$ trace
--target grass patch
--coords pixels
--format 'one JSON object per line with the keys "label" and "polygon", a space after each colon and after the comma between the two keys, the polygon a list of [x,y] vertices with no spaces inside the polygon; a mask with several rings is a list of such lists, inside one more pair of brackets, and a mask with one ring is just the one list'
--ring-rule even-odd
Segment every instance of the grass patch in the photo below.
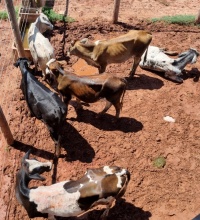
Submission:
{"label": "grass patch", "polygon": [[0,20],[7,20],[8,19],[8,15],[6,11],[0,11]]}
{"label": "grass patch", "polygon": [[48,17],[51,22],[60,21],[64,21],[70,23],[75,21],[76,20],[72,18],[67,16],[67,17],[64,16],[60,14],[54,13],[56,12],[52,11],[54,10],[48,7],[43,7],[42,12]]}
{"label": "grass patch", "polygon": [[160,156],[156,158],[153,160],[153,166],[155,166],[157,168],[163,168],[166,164],[166,159],[164,157]]}
{"label": "grass patch", "polygon": [[179,24],[183,25],[194,24],[195,22],[195,16],[193,15],[176,15],[174,16],[165,16],[158,18],[154,18],[150,21],[154,22],[165,21],[163,22],[174,24]]}
{"label": "grass patch", "polygon": [[[8,15],[7,11],[0,11],[0,20],[7,20],[8,19]],[[18,17],[19,7],[17,7],[19,6],[15,7],[15,12],[18,19]]]}

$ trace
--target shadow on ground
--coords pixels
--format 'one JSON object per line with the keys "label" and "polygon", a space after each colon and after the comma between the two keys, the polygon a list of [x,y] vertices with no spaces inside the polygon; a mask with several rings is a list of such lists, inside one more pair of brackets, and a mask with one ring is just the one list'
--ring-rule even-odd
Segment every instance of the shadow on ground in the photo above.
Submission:
{"label": "shadow on ground", "polygon": [[[142,209],[135,206],[130,203],[126,202],[125,200],[120,198],[121,199],[118,199],[115,205],[112,209],[110,209],[107,220],[150,220],[148,219],[152,216],[150,212],[149,211],[145,211]],[[55,219],[60,220],[98,220],[102,214],[105,209],[101,209],[103,210],[96,210],[90,211],[80,217],[67,217],[69,218],[58,217]]]}
{"label": "shadow on ground", "polygon": [[152,77],[144,74],[135,74],[133,78],[133,79],[126,78],[128,82],[127,90],[136,90],[140,89],[147,90],[156,90],[160,89],[164,85],[163,81],[157,78]]}
{"label": "shadow on ground", "polygon": [[90,145],[80,134],[72,125],[68,124],[68,126],[64,127],[62,133],[62,139],[61,144],[66,151],[66,155],[63,156],[66,157],[66,161],[70,161],[69,162],[78,160],[85,163],[91,163],[93,159],[95,156],[95,152],[93,148]]}
{"label": "shadow on ground", "polygon": [[94,112],[87,109],[85,110],[82,109],[77,112],[77,118],[70,118],[69,120],[81,122],[83,122],[87,124],[90,124],[97,128],[101,130],[110,131],[114,131],[118,130],[124,132],[124,133],[131,132],[137,132],[141,130],[142,130],[143,126],[141,122],[140,122],[135,119],[130,118],[126,117],[121,117],[118,119],[116,119],[116,117],[112,115],[106,114],[103,115],[98,118],[98,114]]}

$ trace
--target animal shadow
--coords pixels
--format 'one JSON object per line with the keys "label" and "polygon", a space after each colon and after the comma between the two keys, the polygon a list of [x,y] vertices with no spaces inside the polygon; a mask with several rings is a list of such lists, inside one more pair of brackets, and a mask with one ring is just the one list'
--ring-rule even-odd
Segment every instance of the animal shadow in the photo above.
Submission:
{"label": "animal shadow", "polygon": [[128,90],[136,90],[141,89],[154,90],[159,89],[164,85],[163,81],[157,78],[152,77],[144,74],[135,74],[134,79],[126,78],[128,82],[127,89]]}
{"label": "animal shadow", "polygon": [[109,131],[113,131],[117,130],[121,131],[125,133],[132,132],[137,132],[141,130],[142,130],[143,126],[141,122],[140,122],[135,119],[130,118],[126,117],[121,117],[118,119],[116,119],[116,117],[112,115],[107,114],[103,114],[103,115],[99,117],[98,114],[87,109],[85,110],[82,109],[82,110],[77,111],[77,118],[75,119],[73,118],[69,120],[76,120],[79,122],[83,122],[87,124],[90,124],[97,128],[101,130]]}
{"label": "animal shadow", "polygon": [[[115,206],[111,209],[110,210],[107,219],[108,220],[149,220],[149,219],[152,215],[149,211],[145,211],[142,209],[137,207],[132,204],[127,202],[123,199],[122,200],[121,198],[117,200]],[[100,218],[100,217],[105,209],[101,209],[103,210],[96,210],[90,211],[83,215],[79,217],[67,217],[69,218],[58,217],[55,219],[60,220],[99,220]]]}
{"label": "animal shadow", "polygon": [[25,153],[29,150],[31,149],[31,154],[35,155],[35,156],[43,158],[47,160],[53,160],[54,158],[54,153],[49,152],[45,150],[39,149],[31,145],[23,143],[19,141],[15,140],[12,146],[17,150],[22,151]]}
{"label": "animal shadow", "polygon": [[80,134],[73,126],[68,123],[67,122],[67,126],[63,127],[62,134],[62,138],[61,143],[62,147],[66,150],[67,154],[65,156],[67,161],[74,161],[78,160],[85,163],[91,163],[95,155],[95,151],[94,150],[90,145]]}

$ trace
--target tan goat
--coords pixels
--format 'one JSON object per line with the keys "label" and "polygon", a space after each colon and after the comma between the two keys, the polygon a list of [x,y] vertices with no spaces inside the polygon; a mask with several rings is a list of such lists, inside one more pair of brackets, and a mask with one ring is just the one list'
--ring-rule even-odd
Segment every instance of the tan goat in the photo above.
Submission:
{"label": "tan goat", "polygon": [[99,73],[105,72],[106,66],[112,63],[119,63],[123,62],[127,60],[131,57],[134,57],[134,63],[130,72],[131,79],[135,73],[136,69],[138,66],[140,61],[143,54],[148,47],[152,39],[152,34],[149,32],[141,30],[130,30],[127,34],[108,40],[97,41],[93,43],[87,43],[85,39],[78,41],[73,42],[70,47],[68,52],[68,56],[75,55],[85,60],[88,64],[96,67],[99,69]]}

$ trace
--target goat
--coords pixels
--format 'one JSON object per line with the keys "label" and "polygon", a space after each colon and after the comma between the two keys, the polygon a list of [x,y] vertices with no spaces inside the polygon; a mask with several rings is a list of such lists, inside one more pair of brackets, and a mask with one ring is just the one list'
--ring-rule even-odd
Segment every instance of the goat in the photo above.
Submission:
{"label": "goat", "polygon": [[165,73],[165,77],[170,79],[179,83],[183,83],[183,79],[180,76],[182,75],[182,71],[185,67],[187,64],[191,63],[191,64],[195,63],[199,54],[196,49],[192,49],[192,48],[180,54],[179,54],[177,59],[173,59],[166,55],[166,52],[159,48],[154,46],[149,46],[147,54],[145,59],[145,54],[143,54],[142,58],[139,64],[140,68],[146,69],[163,72]]}
{"label": "goat", "polygon": [[97,101],[102,98],[106,98],[106,104],[104,109],[99,114],[104,114],[113,104],[116,110],[116,116],[118,119],[121,110],[127,82],[124,78],[114,77],[116,76],[110,76],[106,74],[95,75],[85,76],[78,76],[67,71],[62,68],[62,64],[54,59],[51,59],[47,64],[47,68],[46,72],[48,72],[56,78],[57,86],[58,91],[65,97],[65,103],[68,103],[71,99],[73,95],[80,100],[89,103],[93,103]]}
{"label": "goat", "polygon": [[[29,218],[40,217],[48,217],[53,220],[55,216],[66,217],[78,216],[88,211],[98,205],[106,205],[107,207],[101,216],[103,220],[108,216],[109,210],[112,206],[114,201],[124,195],[129,181],[130,181],[130,174],[128,170],[115,166],[104,166],[99,168],[87,169],[87,172],[82,177],[77,180],[70,180],[64,181],[47,186],[39,186],[36,188],[28,188],[28,185],[31,179],[36,179],[43,180],[44,178],[32,171],[31,174],[29,168],[30,160],[28,160],[29,154],[26,154],[22,160],[22,164],[20,169],[17,174],[16,183],[16,196],[21,205],[26,209]],[[41,164],[40,174],[42,172],[43,163]]]}
{"label": "goat", "polygon": [[47,213],[43,214],[37,212],[36,207],[34,203],[29,201],[29,192],[30,192],[27,188],[29,183],[32,179],[44,181],[46,179],[43,177],[39,175],[43,173],[46,171],[50,171],[52,167],[52,163],[50,162],[43,162],[45,163],[40,162],[35,159],[29,159],[30,154],[32,150],[29,150],[22,159],[21,162],[21,168],[18,172],[16,176],[15,193],[16,197],[18,201],[27,211],[30,218],[35,217],[48,217]]}
{"label": "goat", "polygon": [[58,156],[60,155],[60,137],[61,139],[60,133],[61,129],[66,117],[67,112],[67,108],[58,95],[53,92],[36,79],[37,78],[31,74],[31,70],[28,66],[28,60],[25,58],[19,58],[15,64],[16,67],[20,67],[21,72],[22,76],[21,87],[27,104],[32,115],[38,119],[44,122],[49,130],[52,138],[55,142],[55,155]]}
{"label": "goat", "polygon": [[141,59],[142,55],[148,47],[152,39],[152,34],[149,32],[141,30],[132,30],[127,33],[121,36],[107,40],[101,40],[94,43],[85,43],[85,39],[78,41],[72,42],[67,54],[68,56],[75,55],[85,60],[88,64],[96,67],[99,69],[99,73],[105,72],[107,65],[111,63],[119,63],[123,62],[127,60],[133,56],[134,58],[134,63],[131,70],[129,74],[131,79],[133,77]]}
{"label": "goat", "polygon": [[46,79],[46,75],[45,71],[46,67],[46,63],[52,58],[56,58],[55,57],[54,49],[51,44],[47,38],[43,36],[43,33],[47,30],[53,30],[53,26],[50,22],[48,18],[45,14],[41,13],[34,23],[31,24],[29,29],[28,32],[28,40],[30,52],[32,56],[36,71],[38,66],[42,69],[43,79]]}

